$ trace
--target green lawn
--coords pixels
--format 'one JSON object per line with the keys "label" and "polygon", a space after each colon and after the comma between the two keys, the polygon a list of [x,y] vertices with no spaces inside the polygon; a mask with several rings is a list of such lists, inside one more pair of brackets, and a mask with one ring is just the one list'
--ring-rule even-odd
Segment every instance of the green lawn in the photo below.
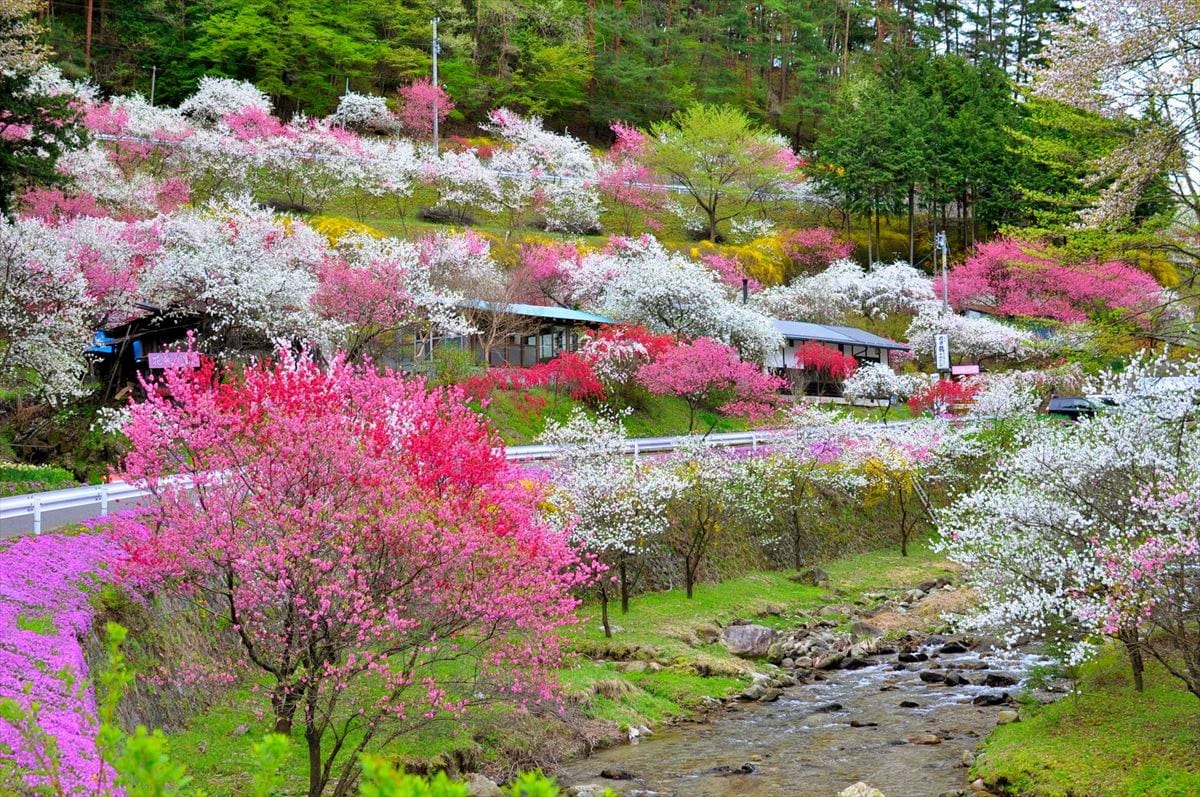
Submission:
{"label": "green lawn", "polygon": [[[689,714],[707,697],[721,697],[740,689],[747,681],[749,666],[717,645],[698,642],[695,628],[739,617],[754,617],[765,624],[786,625],[795,619],[787,615],[830,603],[851,601],[863,591],[904,587],[950,572],[943,561],[919,544],[906,560],[890,549],[847,557],[825,566],[840,596],[821,588],[796,584],[783,573],[753,573],[717,584],[699,584],[691,601],[679,589],[635,597],[628,616],[613,607],[612,620],[618,630],[612,640],[606,640],[598,622],[598,606],[591,602],[580,609],[580,624],[569,630],[569,657],[558,674],[568,708],[584,718],[612,723],[622,729],[632,725],[654,724]],[[214,797],[238,795],[246,784],[251,742],[267,731],[268,721],[257,716],[266,700],[247,685],[226,692],[214,707],[194,718],[186,728],[170,733],[172,756],[186,762],[196,781]],[[453,760],[482,763],[543,741],[556,733],[568,738],[572,733],[545,718],[532,718],[506,705],[493,705],[471,711],[465,726],[449,722],[435,723],[395,740],[385,752],[419,770]],[[285,771],[291,773],[286,793],[299,790],[305,770],[302,731],[297,727]],[[631,666],[619,660],[645,661]]]}
{"label": "green lawn", "polygon": [[1190,797],[1200,794],[1200,701],[1156,663],[1147,664],[1145,693],[1136,694],[1124,655],[1112,649],[1083,667],[1079,694],[1033,710],[1019,723],[997,727],[973,771],[995,790],[1026,797]]}

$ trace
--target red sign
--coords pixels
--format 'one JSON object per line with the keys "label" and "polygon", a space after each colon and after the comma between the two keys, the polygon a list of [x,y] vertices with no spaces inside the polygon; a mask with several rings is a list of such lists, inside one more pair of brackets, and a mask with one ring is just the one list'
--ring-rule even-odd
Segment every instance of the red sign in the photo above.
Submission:
{"label": "red sign", "polygon": [[980,372],[980,366],[977,364],[970,364],[966,365],[960,365],[952,366],[951,371],[952,375],[957,376],[978,375]]}
{"label": "red sign", "polygon": [[200,364],[199,353],[182,351],[180,352],[153,352],[148,355],[148,364],[151,369],[160,370],[179,368],[197,368]]}

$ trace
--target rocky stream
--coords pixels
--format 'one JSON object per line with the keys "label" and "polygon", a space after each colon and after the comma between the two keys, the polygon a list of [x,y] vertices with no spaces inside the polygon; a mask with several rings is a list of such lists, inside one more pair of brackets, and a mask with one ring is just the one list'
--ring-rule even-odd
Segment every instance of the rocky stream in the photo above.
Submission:
{"label": "rocky stream", "polygon": [[740,695],[713,708],[705,717],[649,732],[631,731],[631,743],[605,749],[565,767],[559,780],[577,797],[593,797],[608,788],[627,796],[715,797],[785,795],[792,797],[834,797],[839,794],[896,797],[932,797],[984,794],[981,784],[968,784],[967,772],[979,744],[998,723],[1020,721],[1016,697],[1026,693],[1040,700],[1053,700],[1062,686],[1034,690],[1029,678],[1046,659],[1027,652],[1003,650],[985,640],[929,634],[915,627],[886,634],[870,625],[871,619],[908,614],[949,586],[939,583],[882,600],[859,616],[850,633],[836,631],[834,620],[816,617],[794,629],[781,631],[746,621],[735,621],[721,630],[721,641],[730,651],[758,662],[769,662]]}

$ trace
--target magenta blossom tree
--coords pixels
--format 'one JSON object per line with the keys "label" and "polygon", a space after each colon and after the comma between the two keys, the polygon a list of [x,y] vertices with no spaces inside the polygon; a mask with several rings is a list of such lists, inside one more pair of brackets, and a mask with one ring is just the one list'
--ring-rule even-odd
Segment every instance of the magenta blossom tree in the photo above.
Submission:
{"label": "magenta blossom tree", "polygon": [[428,78],[422,78],[398,90],[400,106],[397,112],[397,120],[406,131],[424,138],[431,138],[435,112],[440,123],[444,121],[455,105],[443,88],[432,84]]}
{"label": "magenta blossom tree", "polygon": [[285,354],[250,368],[237,381],[221,382],[208,362],[194,371],[173,371],[147,386],[147,401],[133,405],[126,431],[132,447],[120,476],[150,488],[156,503],[136,518],[117,520],[114,533],[128,557],[123,579],[139,589],[171,588],[215,600],[240,642],[244,663],[267,678],[273,729],[286,734],[299,724],[308,750],[309,797],[352,795],[360,756],[433,719],[460,717],[472,703],[495,698],[550,699],[555,695],[551,670],[560,660],[559,628],[574,621],[572,590],[591,577],[561,531],[549,528],[537,513],[543,490],[529,486],[505,461],[499,439],[453,389],[427,389],[422,382],[336,360],[320,367],[310,356]]}
{"label": "magenta blossom tree", "polygon": [[[760,418],[769,414],[777,407],[779,390],[784,380],[764,373],[759,366],[741,360],[735,349],[708,338],[700,338],[692,343],[678,346],[661,354],[656,360],[640,367],[637,379],[653,394],[678,396],[687,402],[689,409],[689,431],[694,430],[696,411],[703,410],[750,418]],[[708,431],[715,425],[715,418]]]}

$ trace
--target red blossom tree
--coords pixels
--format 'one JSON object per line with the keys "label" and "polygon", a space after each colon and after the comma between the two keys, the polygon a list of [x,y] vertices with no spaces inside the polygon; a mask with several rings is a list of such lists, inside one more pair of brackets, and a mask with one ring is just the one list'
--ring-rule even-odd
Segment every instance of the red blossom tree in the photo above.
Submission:
{"label": "red blossom tree", "polygon": [[550,699],[561,651],[557,630],[574,620],[573,589],[591,578],[562,533],[549,528],[537,514],[542,491],[528,486],[506,462],[499,439],[455,389],[429,389],[420,382],[338,360],[320,367],[309,356],[280,354],[277,360],[250,367],[238,381],[221,383],[210,362],[193,372],[169,371],[133,409],[126,431],[132,444],[121,477],[148,486],[156,501],[137,516],[116,520],[114,533],[130,559],[123,572],[129,584],[144,589],[168,586],[215,600],[240,642],[245,663],[268,679],[274,728],[288,734],[299,717],[308,751],[309,796],[352,794],[360,755],[435,717],[459,717],[472,702],[504,695]]}
{"label": "red blossom tree", "polygon": [[842,353],[836,349],[813,341],[807,341],[794,352],[796,367],[789,375],[792,381],[793,393],[800,395],[806,394],[808,386],[814,379],[822,379],[840,382],[852,375],[858,367],[858,362],[853,356]]}
{"label": "red blossom tree", "polygon": [[689,431],[694,430],[696,410],[717,411],[746,418],[760,418],[774,411],[778,403],[778,391],[784,380],[763,373],[758,366],[741,360],[735,349],[708,338],[700,338],[692,343],[679,346],[660,355],[656,360],[641,367],[638,372],[638,379],[652,394],[674,395],[684,399],[689,407]]}
{"label": "red blossom tree", "polygon": [[979,385],[950,380],[941,380],[924,388],[911,396],[907,403],[914,415],[929,411],[935,415],[942,416],[950,414],[954,406],[971,402],[979,389]]}

